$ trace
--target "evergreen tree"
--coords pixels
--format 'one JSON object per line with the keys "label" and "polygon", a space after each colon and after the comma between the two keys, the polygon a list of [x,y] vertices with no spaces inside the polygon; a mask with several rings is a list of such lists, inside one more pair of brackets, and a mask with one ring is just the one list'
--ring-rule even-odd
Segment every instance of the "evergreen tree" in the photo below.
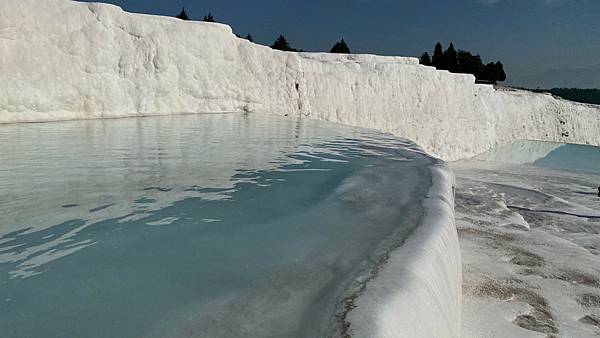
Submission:
{"label": "evergreen tree", "polygon": [[420,60],[420,64],[427,66],[431,66],[432,65],[432,61],[430,55],[426,52],[425,52],[421,55]]}
{"label": "evergreen tree", "polygon": [[184,6],[181,11],[176,17],[182,20],[187,20],[185,21],[189,20],[189,18],[186,12]]}
{"label": "evergreen tree", "polygon": [[496,84],[499,81],[506,81],[506,75],[504,71],[502,63],[498,61],[497,63],[491,62],[484,66],[480,76],[478,79],[479,80]]}
{"label": "evergreen tree", "polygon": [[478,79],[478,80],[491,83],[496,83],[496,67],[495,63],[491,62],[485,65],[484,65],[483,69]]}
{"label": "evergreen tree", "polygon": [[291,47],[283,35],[280,35],[275,41],[271,47],[273,49],[285,51],[291,51],[295,52],[299,51]]}
{"label": "evergreen tree", "polygon": [[202,21],[209,22],[215,22],[215,20],[212,14],[209,12],[208,14],[204,16]]}
{"label": "evergreen tree", "polygon": [[247,40],[251,42],[254,42],[254,40],[252,36],[250,35],[252,34],[248,34],[245,38]]}
{"label": "evergreen tree", "polygon": [[452,42],[451,42],[448,48],[443,54],[443,64],[445,67],[444,69],[448,70],[451,72],[456,72],[458,67],[457,53],[454,46]]}
{"label": "evergreen tree", "polygon": [[342,38],[340,42],[338,42],[334,45],[330,51],[330,53],[336,53],[345,54],[349,54],[350,52],[350,50],[343,38]]}
{"label": "evergreen tree", "polygon": [[495,64],[495,81],[505,81],[506,79],[506,74],[504,70],[503,65],[500,61],[497,61]]}
{"label": "evergreen tree", "polygon": [[435,46],[434,52],[432,58],[432,65],[437,68],[440,69],[446,69],[444,66],[443,49],[442,44],[438,42]]}
{"label": "evergreen tree", "polygon": [[457,53],[457,67],[456,72],[461,73],[473,74],[478,78],[483,68],[483,64],[480,55],[473,55],[467,51],[459,50]]}
{"label": "evergreen tree", "polygon": [[448,70],[453,73],[460,73],[473,74],[478,82],[495,83],[506,80],[506,75],[502,63],[498,61],[484,64],[480,56],[471,54],[470,52],[462,50],[457,51],[452,42],[446,51],[443,51],[442,45],[438,42],[435,47],[433,56],[430,60],[428,53],[423,53],[420,59],[420,63],[424,65],[432,65],[439,69]]}
{"label": "evergreen tree", "polygon": [[492,82],[493,75],[490,67],[490,64],[485,64],[482,69],[481,73],[477,76],[477,80],[479,81],[486,82]]}
{"label": "evergreen tree", "polygon": [[283,35],[280,35],[275,41],[271,47],[273,49],[275,49],[285,51],[289,51],[291,48],[289,44]]}

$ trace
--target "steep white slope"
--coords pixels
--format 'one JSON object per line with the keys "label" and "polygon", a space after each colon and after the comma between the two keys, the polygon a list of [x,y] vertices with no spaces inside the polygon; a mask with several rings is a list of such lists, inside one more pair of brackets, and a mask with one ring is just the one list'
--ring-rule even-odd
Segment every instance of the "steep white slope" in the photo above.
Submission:
{"label": "steep white slope", "polygon": [[600,145],[600,111],[597,107],[558,100],[550,96],[518,91],[496,91],[491,86],[475,85],[473,76],[445,72],[422,66],[413,58],[280,52],[235,37],[228,26],[213,23],[187,22],[171,18],[126,13],[113,5],[80,3],[63,0],[7,0],[0,3],[0,123],[22,122],[182,113],[240,111],[297,115],[383,130],[414,140],[429,152],[446,160],[455,160],[480,154],[494,145],[517,139],[530,139]]}
{"label": "steep white slope", "polygon": [[347,319],[350,324],[349,331],[352,336],[361,337],[386,337],[393,338],[408,337],[460,337],[460,328],[456,326],[461,322],[461,301],[462,285],[460,249],[454,223],[454,176],[446,166],[432,167],[432,175],[435,183],[424,202],[426,216],[422,223],[401,247],[391,253],[388,262],[381,268],[376,278],[368,283],[362,293],[352,304],[357,307],[348,314]]}
{"label": "steep white slope", "polygon": [[256,48],[248,42],[237,39],[226,25],[186,22],[172,18],[129,14],[114,6],[103,4],[86,4],[62,0],[26,1],[1,1],[0,6],[0,51],[3,56],[0,62],[2,89],[0,121],[8,122],[51,120],[177,113],[252,110],[263,111],[273,109],[262,102],[275,106],[285,104],[288,94],[285,87],[274,84],[286,82],[287,54],[273,53],[266,47]]}

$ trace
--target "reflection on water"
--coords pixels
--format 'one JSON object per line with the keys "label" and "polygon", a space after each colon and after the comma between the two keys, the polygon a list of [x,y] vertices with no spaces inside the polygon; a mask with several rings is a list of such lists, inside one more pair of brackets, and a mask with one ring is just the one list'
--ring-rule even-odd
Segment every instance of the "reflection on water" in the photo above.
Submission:
{"label": "reflection on water", "polygon": [[232,114],[228,115],[201,115],[0,126],[0,326],[5,337],[56,337],[273,336],[320,336],[335,329],[336,301],[356,283],[357,278],[371,270],[419,222],[420,201],[432,182],[427,169],[434,161],[409,142],[378,133],[320,122]]}

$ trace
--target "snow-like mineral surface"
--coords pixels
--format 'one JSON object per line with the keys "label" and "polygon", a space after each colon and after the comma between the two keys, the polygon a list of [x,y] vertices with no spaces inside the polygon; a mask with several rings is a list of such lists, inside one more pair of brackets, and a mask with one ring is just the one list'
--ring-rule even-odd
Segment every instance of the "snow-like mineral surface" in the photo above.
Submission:
{"label": "snow-like mineral surface", "polygon": [[446,160],[455,160],[480,154],[497,144],[518,139],[528,139],[600,145],[600,111],[597,107],[560,100],[547,95],[518,91],[497,91],[492,86],[475,85],[473,76],[450,73],[419,65],[415,58],[280,52],[235,37],[230,27],[221,24],[183,21],[173,18],[126,13],[116,6],[94,3],[79,3],[66,0],[7,0],[0,3],[0,123],[201,112],[246,111],[296,115],[382,130],[413,140],[427,151]]}
{"label": "snow-like mineral surface", "polygon": [[[504,162],[461,161],[451,165],[457,179],[456,206],[456,223],[460,238],[463,259],[464,299],[462,336],[467,337],[591,337],[600,334],[600,201],[597,195],[600,182],[600,170],[596,163],[600,160],[600,149],[593,147],[525,142],[516,142],[513,146],[495,150],[482,158],[515,159]],[[526,149],[540,150],[537,155],[546,152],[546,156],[532,156],[528,165],[522,152]],[[589,161],[597,166],[588,166]]]}
{"label": "snow-like mineral surface", "polygon": [[357,308],[349,313],[350,333],[357,337],[460,337],[461,307],[461,258],[454,225],[453,192],[454,177],[447,168],[441,166],[432,168],[434,183],[424,203],[425,218],[408,239],[396,250],[391,253],[388,261],[380,270],[376,278],[368,282],[360,296],[353,304]]}

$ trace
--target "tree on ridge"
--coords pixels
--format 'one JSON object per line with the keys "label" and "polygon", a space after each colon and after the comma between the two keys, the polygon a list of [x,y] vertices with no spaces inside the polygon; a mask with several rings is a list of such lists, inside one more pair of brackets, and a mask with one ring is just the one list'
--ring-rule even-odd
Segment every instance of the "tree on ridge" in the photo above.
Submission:
{"label": "tree on ridge", "polygon": [[288,51],[297,52],[298,50],[291,47],[284,36],[280,35],[275,41],[271,47],[273,49],[284,51]]}
{"label": "tree on ridge", "polygon": [[444,70],[445,69],[451,72],[457,72],[457,53],[455,48],[452,42],[451,42],[448,48],[443,54],[443,65],[445,66]]}
{"label": "tree on ridge", "polygon": [[438,42],[435,46],[434,52],[432,58],[432,65],[437,68],[440,69],[445,69],[444,65],[443,48],[440,42]]}
{"label": "tree on ridge", "polygon": [[185,10],[185,7],[183,7],[181,11],[176,17],[182,20],[187,20],[185,21],[189,20],[189,17]]}
{"label": "tree on ridge", "polygon": [[[474,75],[478,82],[489,83],[495,84],[499,81],[506,81],[506,74],[503,65],[500,61],[484,64],[480,56],[476,55],[464,50],[456,50],[452,42],[444,52],[441,43],[438,42],[435,46],[433,57],[431,59],[431,65],[442,70],[447,70],[453,73],[464,73]],[[423,53],[420,60],[420,64],[428,65],[429,62],[428,53]]]}
{"label": "tree on ridge", "polygon": [[208,14],[204,16],[202,21],[207,22],[216,22],[212,14],[209,12]]}
{"label": "tree on ridge", "polygon": [[457,67],[456,72],[461,73],[465,73],[472,74],[476,76],[482,72],[483,68],[483,63],[479,55],[472,55],[469,51],[459,50],[457,53]]}
{"label": "tree on ridge", "polygon": [[481,81],[489,82],[495,84],[499,81],[503,81],[506,80],[506,75],[503,68],[503,64],[499,61],[495,63],[491,62],[483,66],[483,68],[477,79]]}
{"label": "tree on ridge", "polygon": [[330,51],[330,53],[336,53],[345,54],[349,54],[350,52],[350,50],[344,39],[342,37],[341,41],[337,42],[332,48]]}
{"label": "tree on ridge", "polygon": [[432,61],[430,55],[426,52],[424,52],[421,56],[419,60],[419,63],[426,66],[432,66]]}
{"label": "tree on ridge", "polygon": [[504,70],[503,64],[499,61],[498,60],[495,64],[496,70],[495,76],[496,75],[495,81],[505,81],[506,79],[506,74]]}

